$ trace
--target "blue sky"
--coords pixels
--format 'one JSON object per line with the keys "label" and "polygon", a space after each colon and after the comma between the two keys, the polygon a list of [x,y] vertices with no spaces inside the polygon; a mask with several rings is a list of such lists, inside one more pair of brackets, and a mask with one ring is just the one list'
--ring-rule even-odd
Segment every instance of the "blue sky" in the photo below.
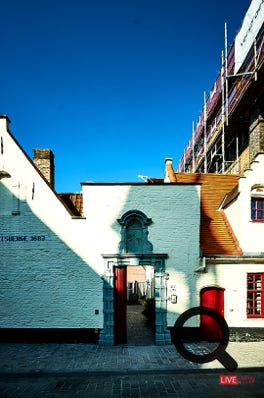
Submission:
{"label": "blue sky", "polygon": [[210,92],[221,65],[221,52],[224,47],[224,22],[228,24],[228,44],[231,45],[250,4],[250,0],[216,2],[207,0],[196,1],[156,0],[0,0],[1,10],[0,36],[1,40],[1,64],[0,114],[7,114],[11,120],[10,129],[29,156],[33,157],[33,148],[51,148],[55,155],[56,174],[55,187],[58,192],[77,192],[81,190],[80,182],[88,181],[101,182],[141,182],[136,175],[141,174],[153,177],[163,177],[165,157],[173,157],[175,169],[191,134],[192,120],[196,122],[203,105],[203,92]]}

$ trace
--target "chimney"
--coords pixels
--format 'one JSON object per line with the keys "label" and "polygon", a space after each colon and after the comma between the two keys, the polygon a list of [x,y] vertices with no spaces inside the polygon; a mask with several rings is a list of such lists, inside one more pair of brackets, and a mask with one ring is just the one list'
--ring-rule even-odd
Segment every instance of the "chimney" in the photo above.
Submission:
{"label": "chimney", "polygon": [[45,178],[51,187],[53,190],[54,188],[54,177],[55,171],[54,160],[54,156],[53,152],[49,149],[34,149],[34,163],[41,173]]}
{"label": "chimney", "polygon": [[7,132],[9,129],[9,125],[11,122],[11,121],[7,115],[5,115],[1,114],[0,117],[0,131],[2,126]]}
{"label": "chimney", "polygon": [[175,182],[177,181],[175,175],[172,164],[173,158],[166,158],[165,161],[165,165],[164,182],[167,183]]}

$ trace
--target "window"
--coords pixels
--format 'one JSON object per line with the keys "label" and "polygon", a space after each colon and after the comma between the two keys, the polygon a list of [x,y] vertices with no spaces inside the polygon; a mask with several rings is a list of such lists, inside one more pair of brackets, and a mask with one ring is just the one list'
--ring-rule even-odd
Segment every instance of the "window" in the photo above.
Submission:
{"label": "window", "polygon": [[251,218],[253,222],[264,222],[264,184],[256,184],[251,187]]}
{"label": "window", "polygon": [[247,275],[247,318],[260,318],[264,317],[264,273],[251,273]]}
{"label": "window", "polygon": [[264,198],[258,198],[252,197],[251,200],[251,219],[254,221],[264,221]]}

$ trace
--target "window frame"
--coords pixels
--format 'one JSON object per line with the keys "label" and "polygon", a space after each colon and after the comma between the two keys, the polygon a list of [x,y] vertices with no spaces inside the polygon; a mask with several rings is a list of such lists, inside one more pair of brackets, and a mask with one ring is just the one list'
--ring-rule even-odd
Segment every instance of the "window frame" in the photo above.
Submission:
{"label": "window frame", "polygon": [[[247,314],[247,318],[249,319],[264,318],[264,273],[258,272],[255,273],[251,272],[247,274],[247,309],[246,307]],[[260,314],[257,313],[257,294],[260,294]],[[257,277],[260,277],[261,282],[260,289],[257,286]],[[249,283],[253,284],[253,288],[249,288]],[[248,282],[250,277],[253,277],[252,282]],[[250,293],[252,296],[252,298],[249,298]],[[253,305],[249,306],[250,302]],[[249,312],[251,309],[252,313]]]}
{"label": "window frame", "polygon": [[[262,197],[256,197],[252,196],[251,199],[251,220],[254,222],[264,222],[264,198]],[[262,218],[258,218],[258,212],[262,212]],[[258,207],[259,202],[260,203],[262,203],[262,207]],[[254,211],[255,218],[253,217],[253,213]],[[254,206],[253,208],[253,204],[254,202]]]}

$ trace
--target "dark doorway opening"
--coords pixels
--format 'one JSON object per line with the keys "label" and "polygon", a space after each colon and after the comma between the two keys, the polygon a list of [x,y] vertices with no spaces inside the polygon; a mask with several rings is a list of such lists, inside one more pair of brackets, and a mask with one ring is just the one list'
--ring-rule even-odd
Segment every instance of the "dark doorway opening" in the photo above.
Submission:
{"label": "dark doorway opening", "polygon": [[127,304],[127,344],[130,345],[142,346],[151,345],[155,345],[155,320],[151,320],[147,318],[145,311],[146,311],[144,306],[140,304]]}
{"label": "dark doorway opening", "polygon": [[127,345],[155,345],[155,300],[154,296],[155,282],[155,267],[146,265],[142,265],[138,266],[128,266],[127,269]]}
{"label": "dark doorway opening", "polygon": [[151,266],[143,266],[127,266],[115,267],[114,273],[115,277],[114,284],[114,328],[115,344],[142,345],[155,345],[155,317],[154,278],[155,267]]}

